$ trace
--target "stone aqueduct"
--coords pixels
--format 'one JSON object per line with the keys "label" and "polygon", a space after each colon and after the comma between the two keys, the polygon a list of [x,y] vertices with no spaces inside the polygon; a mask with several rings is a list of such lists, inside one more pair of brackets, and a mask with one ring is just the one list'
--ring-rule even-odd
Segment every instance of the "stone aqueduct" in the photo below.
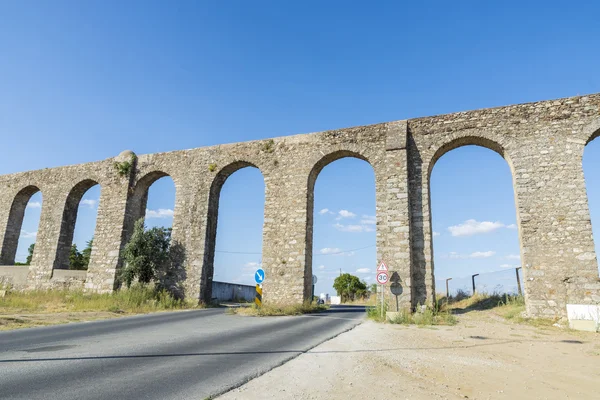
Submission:
{"label": "stone aqueduct", "polygon": [[[124,175],[117,173],[114,163],[128,161],[131,155],[125,152],[117,157],[97,162],[0,176],[0,223],[1,265],[13,265],[25,207],[31,195],[39,190],[44,196],[34,256],[23,283],[24,288],[48,288],[67,285],[103,292],[115,290],[121,252],[131,232],[134,221],[144,215],[149,186],[160,177],[169,175],[175,183],[176,197],[172,237],[182,250],[175,281],[185,298],[210,300],[219,194],[226,178],[240,168],[252,166],[260,170],[265,180],[265,201],[263,235],[263,264],[268,277],[264,284],[265,301],[301,301],[309,296],[312,259],[313,189],[318,174],[328,163],[343,157],[355,157],[368,161],[373,168],[376,181],[377,258],[384,261],[400,274],[405,288],[400,302],[404,308],[434,300],[435,295],[429,181],[432,166],[444,153],[464,145],[480,145],[495,151],[506,159],[512,171],[527,309],[532,316],[566,316],[566,304],[594,305],[600,303],[600,285],[581,159],[585,145],[600,134],[600,94],[472,111],[249,142],[139,156],[130,172]],[[78,278],[61,272],[67,261],[79,202],[86,190],[96,184],[102,186],[92,255],[87,275]],[[2,267],[4,278],[9,281],[18,267]]]}

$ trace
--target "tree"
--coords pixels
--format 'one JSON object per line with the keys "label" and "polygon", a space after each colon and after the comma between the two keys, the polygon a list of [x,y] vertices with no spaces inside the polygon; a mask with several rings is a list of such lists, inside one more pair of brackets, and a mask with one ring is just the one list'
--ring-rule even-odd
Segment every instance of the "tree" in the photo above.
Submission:
{"label": "tree", "polygon": [[144,284],[158,280],[159,275],[163,275],[165,270],[169,267],[170,256],[171,228],[155,227],[145,231],[144,221],[143,218],[135,222],[133,233],[124,250],[123,256],[125,264],[120,273],[120,278],[129,288],[135,279]]}
{"label": "tree", "polygon": [[367,288],[366,284],[359,279],[359,278],[348,273],[345,273],[335,278],[333,286],[340,295],[342,297],[342,301],[347,301],[351,299],[353,300],[357,297],[363,297],[366,293]]}
{"label": "tree", "polygon": [[88,269],[91,254],[93,243],[93,236],[86,244],[86,246],[82,252],[81,251],[83,266],[84,264],[84,269]]}
{"label": "tree", "polygon": [[28,249],[28,255],[26,259],[25,265],[30,265],[32,260],[34,250],[35,246],[35,243],[34,243],[30,245]]}
{"label": "tree", "polygon": [[88,267],[84,265],[83,258],[82,254],[78,251],[76,244],[72,244],[70,251],[69,258],[69,269],[72,270],[84,270]]}

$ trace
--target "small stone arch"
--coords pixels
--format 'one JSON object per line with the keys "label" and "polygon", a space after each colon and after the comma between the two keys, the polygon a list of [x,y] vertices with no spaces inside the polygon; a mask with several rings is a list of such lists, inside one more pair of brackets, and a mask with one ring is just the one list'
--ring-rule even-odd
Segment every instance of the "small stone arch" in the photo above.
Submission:
{"label": "small stone arch", "polygon": [[35,193],[40,192],[40,189],[34,185],[29,185],[20,190],[13,199],[10,210],[0,256],[0,265],[14,265],[19,239],[23,222],[26,206],[30,199]]}
{"label": "small stone arch", "polygon": [[99,185],[97,181],[90,179],[85,179],[76,184],[69,193],[66,200],[62,215],[57,252],[53,264],[53,269],[68,269],[70,249],[72,243],[79,205],[83,196],[88,190],[94,186]]}
{"label": "small stone arch", "polygon": [[307,189],[307,197],[306,236],[305,241],[306,245],[305,252],[304,291],[305,298],[310,298],[312,281],[312,275],[311,271],[312,267],[313,234],[314,214],[314,190],[316,181],[321,171],[328,165],[342,158],[356,158],[367,162],[373,169],[374,174],[375,170],[368,157],[355,150],[342,149],[336,150],[322,156],[313,166],[308,176]]}
{"label": "small stone arch", "polygon": [[599,136],[600,136],[600,117],[584,127],[583,132],[584,139],[586,140],[585,144],[587,145],[588,144]]}
{"label": "small stone arch", "polygon": [[209,193],[207,214],[206,215],[206,228],[203,264],[203,270],[202,275],[209,278],[208,284],[201,291],[201,301],[210,302],[212,295],[212,278],[214,271],[214,261],[218,220],[218,213],[221,189],[228,178],[233,174],[239,170],[248,167],[252,167],[260,170],[264,181],[264,174],[257,165],[248,161],[238,160],[228,164],[217,172],[211,184]]}

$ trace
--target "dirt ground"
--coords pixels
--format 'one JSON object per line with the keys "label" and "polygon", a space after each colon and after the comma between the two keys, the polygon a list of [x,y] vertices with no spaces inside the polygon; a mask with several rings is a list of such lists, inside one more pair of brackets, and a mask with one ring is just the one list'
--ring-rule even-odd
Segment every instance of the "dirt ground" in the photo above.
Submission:
{"label": "dirt ground", "polygon": [[115,318],[123,316],[122,314],[107,312],[59,312],[55,313],[0,313],[0,331],[41,326],[45,326],[75,322],[91,321],[101,319]]}
{"label": "dirt ground", "polygon": [[375,323],[368,321],[250,382],[221,396],[218,400],[245,399],[329,399],[579,399],[600,399],[600,334],[573,331],[551,327],[537,327],[509,322],[488,310],[461,315],[457,326],[418,327]]}

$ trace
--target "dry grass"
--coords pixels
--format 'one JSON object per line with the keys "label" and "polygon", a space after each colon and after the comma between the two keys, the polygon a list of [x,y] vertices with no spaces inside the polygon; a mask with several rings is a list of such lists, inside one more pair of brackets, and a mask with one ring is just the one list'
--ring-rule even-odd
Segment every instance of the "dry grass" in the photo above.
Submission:
{"label": "dry grass", "polygon": [[329,306],[322,305],[318,305],[315,303],[306,302],[302,304],[277,304],[269,303],[265,304],[261,307],[259,307],[254,304],[248,307],[229,308],[227,312],[231,314],[250,316],[282,316],[299,315],[327,310]]}
{"label": "dry grass", "polygon": [[4,297],[0,297],[0,329],[10,329],[69,322],[113,317],[121,315],[145,313],[158,311],[194,308],[193,305],[174,298],[166,291],[157,289],[152,286],[135,286],[129,289],[123,289],[112,293],[100,294],[77,291],[51,290],[38,290],[25,292],[7,291]]}

